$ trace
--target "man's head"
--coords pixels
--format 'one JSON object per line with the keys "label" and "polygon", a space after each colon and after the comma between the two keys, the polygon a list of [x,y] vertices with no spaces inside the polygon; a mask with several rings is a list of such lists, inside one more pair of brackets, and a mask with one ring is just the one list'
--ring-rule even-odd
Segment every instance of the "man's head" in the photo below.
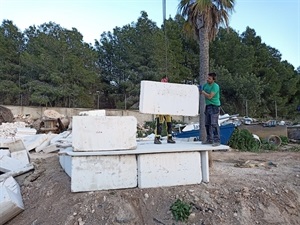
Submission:
{"label": "man's head", "polygon": [[164,75],[161,80],[161,82],[168,82],[168,78],[167,75]]}
{"label": "man's head", "polygon": [[215,82],[217,76],[216,73],[212,72],[213,73],[209,73],[207,79],[207,83],[211,84]]}

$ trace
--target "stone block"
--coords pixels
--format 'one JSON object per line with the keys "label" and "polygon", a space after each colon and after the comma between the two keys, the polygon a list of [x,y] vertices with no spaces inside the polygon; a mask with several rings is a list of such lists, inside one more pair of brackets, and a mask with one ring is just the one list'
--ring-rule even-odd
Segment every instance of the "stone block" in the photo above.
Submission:
{"label": "stone block", "polygon": [[36,148],[37,147],[38,147],[49,138],[47,136],[46,134],[35,134],[37,135],[32,135],[26,136],[23,138],[24,144],[27,150],[30,151]]}
{"label": "stone block", "polygon": [[25,166],[26,168],[26,163],[23,162],[19,160],[9,157],[5,155],[0,157],[0,171],[6,173],[4,172],[17,171],[22,170]]}
{"label": "stone block", "polygon": [[166,114],[171,115],[190,116],[194,116],[198,115],[199,105],[199,94],[198,87],[195,85],[178,84],[172,83],[168,83],[149,81],[141,81],[140,99],[139,106],[139,110],[141,113],[154,114],[159,114],[164,115]]}
{"label": "stone block", "polygon": [[0,225],[4,224],[11,219],[20,213],[24,210],[24,207],[21,194],[19,185],[18,184],[13,177],[12,178],[11,176],[6,179],[5,180],[0,182]]}
{"label": "stone block", "polygon": [[146,188],[168,186],[186,185],[193,184],[198,184],[202,181],[201,158],[199,152],[182,152],[180,153],[170,153],[150,154],[146,154],[138,155],[137,159],[138,163],[138,187],[142,188]]}
{"label": "stone block", "polygon": [[73,116],[72,133],[72,146],[74,147],[74,151],[93,151],[114,150],[135,149],[137,146],[136,138],[137,126],[137,121],[135,117],[131,116],[89,116]]}
{"label": "stone block", "polygon": [[24,164],[28,164],[29,162],[29,158],[27,150],[21,150],[23,151],[19,151],[11,152],[11,158],[16,159],[24,163]]}
{"label": "stone block", "polygon": [[68,158],[62,159],[67,174],[71,175],[71,192],[79,192],[101,190],[119,189],[128,188],[132,188],[137,186],[137,170],[136,155],[121,155],[119,156],[82,156],[78,157],[64,156]]}
{"label": "stone block", "polygon": [[56,144],[51,144],[53,145],[49,145],[42,149],[43,152],[46,153],[50,153],[59,151],[59,149]]}
{"label": "stone block", "polygon": [[26,149],[22,139],[17,139],[13,142],[11,142],[7,144],[8,149],[9,147],[10,152],[12,152],[24,150]]}
{"label": "stone block", "polygon": [[5,155],[6,156],[10,157],[11,155],[10,151],[6,149],[0,149],[0,157]]}

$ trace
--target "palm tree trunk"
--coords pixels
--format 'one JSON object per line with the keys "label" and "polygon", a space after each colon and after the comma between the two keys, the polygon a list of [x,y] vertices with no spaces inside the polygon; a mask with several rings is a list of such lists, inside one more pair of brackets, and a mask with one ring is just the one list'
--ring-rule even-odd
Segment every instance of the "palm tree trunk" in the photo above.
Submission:
{"label": "palm tree trunk", "polygon": [[[209,44],[208,31],[207,26],[203,25],[199,30],[199,47],[200,53],[199,55],[200,59],[199,80],[200,84],[203,85],[206,83],[206,78],[209,72]],[[205,99],[203,95],[200,95],[200,108],[199,121],[200,127],[201,141],[205,141],[207,137],[206,133],[205,124],[205,114],[204,116],[205,108]],[[209,167],[213,167],[213,163],[211,151],[209,151]]]}
{"label": "palm tree trunk", "polygon": [[[199,80],[200,84],[203,85],[206,83],[206,78],[209,72],[209,42],[207,29],[204,25],[203,27],[199,29],[199,47],[200,53],[199,55],[200,59]],[[204,113],[205,109],[205,99],[203,95],[200,95],[200,111],[199,118],[200,130],[201,138],[200,136],[201,141],[202,141],[206,140],[205,119]]]}

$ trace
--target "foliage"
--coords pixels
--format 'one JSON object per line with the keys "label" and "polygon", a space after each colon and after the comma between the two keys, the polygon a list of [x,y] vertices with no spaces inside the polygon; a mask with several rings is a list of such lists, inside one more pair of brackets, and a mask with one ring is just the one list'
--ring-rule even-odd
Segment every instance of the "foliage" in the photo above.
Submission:
{"label": "foliage", "polygon": [[[105,108],[138,109],[140,85],[141,80],[149,80],[158,81],[163,74],[168,74],[171,83],[189,83],[193,84],[199,82],[199,71],[204,74],[201,82],[205,82],[205,75],[204,70],[216,71],[218,75],[217,81],[220,85],[222,108],[226,113],[246,115],[246,105],[250,117],[271,118],[277,116],[284,119],[299,120],[299,114],[297,110],[300,100],[300,80],[299,71],[286,61],[281,61],[281,53],[276,49],[264,43],[252,28],[247,27],[245,31],[240,34],[232,29],[218,28],[219,31],[214,41],[209,43],[209,54],[200,58],[200,62],[209,61],[209,67],[200,66],[199,57],[201,49],[198,42],[188,37],[183,30],[186,18],[178,14],[174,19],[168,18],[160,29],[148,16],[146,12],[142,12],[136,22],[121,27],[117,27],[111,32],[104,32],[94,46],[83,41],[82,36],[75,28],[69,30],[51,22],[35,26],[31,26],[22,32],[10,20],[4,20],[0,26],[0,104],[11,105],[72,107]],[[191,3],[185,0],[181,3]]]}
{"label": "foliage", "polygon": [[241,151],[251,151],[255,152],[259,151],[260,144],[259,146],[259,144],[250,132],[246,129],[240,129],[236,128],[233,133],[229,141],[229,146],[235,149],[237,149]]}
{"label": "foliage", "polygon": [[284,145],[288,144],[289,140],[287,136],[280,136],[281,142],[282,140],[282,145]]}
{"label": "foliage", "polygon": [[191,205],[186,203],[179,199],[178,199],[171,205],[170,209],[176,221],[186,221],[191,213]]}
{"label": "foliage", "polygon": [[278,149],[278,146],[274,145],[275,144],[270,143],[266,140],[262,140],[261,143],[262,143],[261,145],[261,149],[264,150],[269,150],[273,151]]}

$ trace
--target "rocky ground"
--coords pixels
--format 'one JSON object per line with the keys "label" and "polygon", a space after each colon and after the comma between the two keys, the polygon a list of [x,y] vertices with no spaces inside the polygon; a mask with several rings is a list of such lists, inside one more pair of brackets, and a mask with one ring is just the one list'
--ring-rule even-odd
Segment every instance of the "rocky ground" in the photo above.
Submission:
{"label": "rocky ground", "polygon": [[[143,189],[135,188],[131,189],[74,193],[70,193],[70,179],[60,166],[57,153],[47,154],[35,153],[30,155],[35,166],[35,170],[22,175],[16,178],[21,187],[22,194],[25,210],[20,214],[7,223],[7,225],[119,225],[163,225],[191,224],[200,225],[218,224],[227,225],[248,225],[259,224],[286,225],[291,224],[296,225],[300,224],[300,151],[286,151],[254,153],[231,150],[226,152],[212,152],[213,165],[210,171],[210,182],[197,185]],[[186,222],[175,221],[171,212],[170,207],[178,198],[191,206],[191,213]],[[299,148],[298,144],[294,149]]]}

